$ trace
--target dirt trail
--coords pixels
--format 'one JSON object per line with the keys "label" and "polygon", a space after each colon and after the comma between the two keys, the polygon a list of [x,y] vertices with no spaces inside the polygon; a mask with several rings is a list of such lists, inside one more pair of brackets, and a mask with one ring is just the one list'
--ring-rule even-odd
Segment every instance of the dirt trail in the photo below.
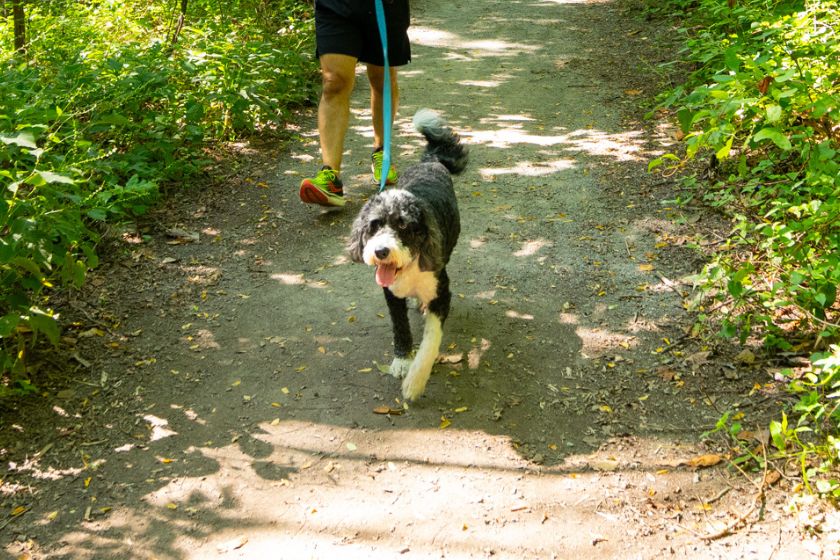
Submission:
{"label": "dirt trail", "polygon": [[[370,268],[349,263],[343,248],[355,211],[376,190],[369,177],[370,132],[364,80],[357,87],[344,171],[350,203],[344,211],[324,212],[297,201],[297,183],[316,166],[317,139],[312,115],[301,121],[300,140],[281,150],[241,146],[237,167],[221,161],[212,172],[217,183],[181,193],[146,229],[126,240],[65,313],[76,320],[72,381],[44,398],[2,412],[17,437],[6,450],[3,506],[29,508],[0,524],[3,550],[12,557],[84,559],[315,558],[615,558],[828,558],[833,551],[805,534],[806,523],[783,512],[785,492],[768,489],[766,504],[743,475],[723,468],[693,469],[685,461],[720,452],[697,437],[767,376],[728,359],[720,348],[711,354],[688,337],[681,278],[701,266],[690,245],[699,218],[663,204],[672,185],[646,173],[647,159],[666,149],[669,137],[661,122],[642,123],[637,102],[661,87],[655,65],[671,54],[656,45],[667,33],[642,19],[636,3],[550,0],[443,2],[414,2],[414,62],[400,74],[403,102],[395,132],[396,162],[403,166],[420,156],[421,138],[409,128],[412,113],[424,105],[442,112],[472,147],[470,168],[456,182],[463,218],[463,233],[449,268],[455,299],[444,339],[445,351],[423,398],[400,414],[374,414],[381,405],[400,410],[398,382],[378,369],[391,361],[390,325]],[[198,243],[167,235],[174,228],[199,234]],[[714,534],[731,525],[733,536],[703,540]],[[752,408],[747,419],[759,422],[763,412]]]}

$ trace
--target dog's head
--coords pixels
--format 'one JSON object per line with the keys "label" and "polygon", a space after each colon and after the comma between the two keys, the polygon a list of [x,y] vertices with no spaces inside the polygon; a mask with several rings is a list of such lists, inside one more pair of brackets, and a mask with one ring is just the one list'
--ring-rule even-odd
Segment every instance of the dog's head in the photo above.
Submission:
{"label": "dog's head", "polygon": [[361,210],[353,225],[348,251],[353,261],[375,266],[377,283],[383,287],[391,286],[401,271],[416,260],[421,271],[436,271],[443,267],[441,232],[429,207],[420,199],[405,190],[391,189],[378,194],[369,200]]}

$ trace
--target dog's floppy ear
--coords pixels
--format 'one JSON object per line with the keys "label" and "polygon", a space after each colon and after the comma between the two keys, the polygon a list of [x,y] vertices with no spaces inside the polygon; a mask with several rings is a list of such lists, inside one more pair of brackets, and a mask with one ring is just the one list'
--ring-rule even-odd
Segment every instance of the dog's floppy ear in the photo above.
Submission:
{"label": "dog's floppy ear", "polygon": [[419,267],[421,271],[437,271],[443,268],[445,264],[443,257],[443,242],[442,233],[437,223],[429,209],[424,209],[424,217],[427,233],[420,248],[418,259]]}
{"label": "dog's floppy ear", "polygon": [[369,203],[365,205],[353,223],[349,241],[347,245],[347,250],[352,261],[361,264],[364,260],[363,254],[364,250],[364,246],[367,240],[368,212]]}

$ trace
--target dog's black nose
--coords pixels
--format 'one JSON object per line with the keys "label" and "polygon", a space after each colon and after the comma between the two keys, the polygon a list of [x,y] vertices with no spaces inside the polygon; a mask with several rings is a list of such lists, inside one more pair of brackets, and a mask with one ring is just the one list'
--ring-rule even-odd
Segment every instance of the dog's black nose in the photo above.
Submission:
{"label": "dog's black nose", "polygon": [[390,249],[386,247],[382,247],[375,250],[375,256],[380,259],[384,259],[385,258],[389,255],[390,251]]}

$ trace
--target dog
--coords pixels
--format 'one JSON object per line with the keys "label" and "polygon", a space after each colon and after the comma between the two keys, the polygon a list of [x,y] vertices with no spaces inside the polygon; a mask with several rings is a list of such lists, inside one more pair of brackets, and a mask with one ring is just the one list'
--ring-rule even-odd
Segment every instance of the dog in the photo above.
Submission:
{"label": "dog", "polygon": [[[348,250],[352,261],[376,267],[375,280],[383,289],[393,327],[394,358],[390,366],[390,374],[402,380],[402,396],[412,402],[423,394],[438,355],[443,334],[443,325],[450,311],[451,295],[446,267],[460,234],[460,217],[452,177],[465,169],[468,161],[468,150],[459,137],[436,112],[421,108],[413,118],[414,127],[425,137],[427,144],[420,161],[402,172],[395,187],[381,192],[367,201],[353,223]],[[406,301],[409,296],[418,299],[425,316],[422,339],[416,354],[412,357],[413,346]]]}

